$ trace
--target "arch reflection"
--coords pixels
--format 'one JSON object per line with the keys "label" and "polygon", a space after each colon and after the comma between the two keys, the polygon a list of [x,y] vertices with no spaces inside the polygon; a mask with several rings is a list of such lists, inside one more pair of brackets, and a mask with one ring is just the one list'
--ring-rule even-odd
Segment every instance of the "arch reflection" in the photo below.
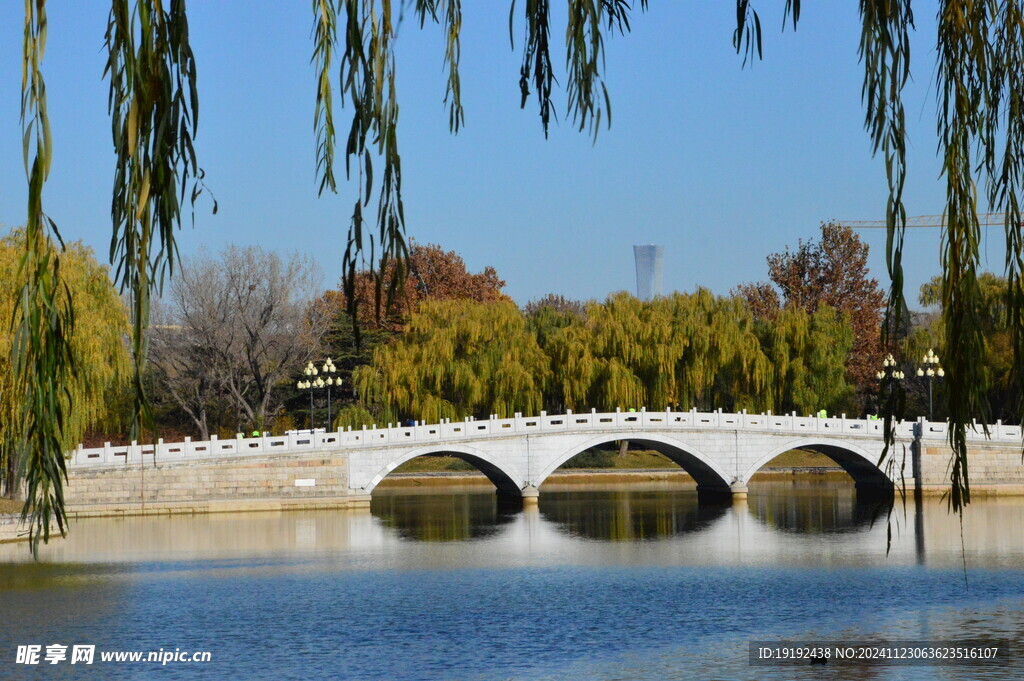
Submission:
{"label": "arch reflection", "polygon": [[763,481],[751,486],[747,504],[750,513],[764,525],[776,531],[801,534],[830,534],[853,533],[869,530],[876,522],[885,522],[893,501],[889,498],[858,495],[852,485],[837,485],[833,483],[795,480],[791,481]]}
{"label": "arch reflection", "polygon": [[460,491],[451,493],[433,489],[425,493],[418,493],[407,490],[393,491],[379,490],[372,496],[370,510],[386,527],[396,530],[401,538],[419,541],[436,542],[450,542],[484,538],[495,534],[505,525],[510,523],[522,505],[504,502],[490,490],[483,492],[472,492]]}
{"label": "arch reflection", "polygon": [[539,508],[542,518],[570,535],[605,541],[638,541],[659,539],[702,531],[727,513],[729,506],[712,506],[699,504],[697,493],[692,490],[615,490],[545,491],[541,494]]}

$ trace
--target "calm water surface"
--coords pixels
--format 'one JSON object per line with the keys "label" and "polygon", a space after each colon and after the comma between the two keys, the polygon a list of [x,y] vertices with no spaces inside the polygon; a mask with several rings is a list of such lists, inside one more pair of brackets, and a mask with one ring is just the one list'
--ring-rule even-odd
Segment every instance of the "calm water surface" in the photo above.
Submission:
{"label": "calm water surface", "polygon": [[[745,505],[700,507],[693,491],[668,484],[543,487],[539,509],[505,508],[489,489],[378,490],[369,512],[333,511],[81,520],[67,539],[45,548],[40,563],[30,563],[24,545],[0,545],[0,678],[211,679],[1012,679],[1024,676],[1024,498],[983,499],[971,505],[962,528],[937,499],[917,511],[899,507],[889,523],[886,507],[857,503],[851,485],[820,481],[757,483]],[[1016,650],[1009,664],[926,667],[749,667],[747,642],[762,639],[823,640],[966,638],[1011,639]],[[211,663],[119,664],[15,666],[17,645],[94,643],[98,650],[209,650]],[[887,528],[893,531],[892,550],[886,551]]]}

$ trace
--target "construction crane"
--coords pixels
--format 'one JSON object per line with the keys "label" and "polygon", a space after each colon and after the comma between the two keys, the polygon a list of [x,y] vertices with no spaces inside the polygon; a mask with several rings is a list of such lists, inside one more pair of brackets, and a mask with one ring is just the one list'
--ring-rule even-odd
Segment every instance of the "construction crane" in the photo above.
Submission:
{"label": "construction crane", "polygon": [[[923,228],[946,227],[946,215],[924,215],[922,216],[908,217],[906,223],[907,228]],[[1005,226],[1006,214],[1001,212],[995,213],[978,213],[979,226]],[[887,221],[836,221],[837,224],[854,229],[860,229],[887,228]]]}

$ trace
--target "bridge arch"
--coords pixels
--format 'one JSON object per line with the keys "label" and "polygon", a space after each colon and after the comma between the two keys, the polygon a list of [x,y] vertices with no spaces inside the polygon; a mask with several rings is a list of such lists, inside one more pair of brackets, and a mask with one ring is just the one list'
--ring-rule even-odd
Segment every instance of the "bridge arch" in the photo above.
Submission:
{"label": "bridge arch", "polygon": [[605,433],[591,438],[556,455],[536,477],[532,484],[538,487],[558,468],[573,457],[590,448],[610,442],[626,440],[659,452],[677,464],[693,477],[699,488],[710,489],[729,489],[732,477],[707,455],[698,449],[676,438],[656,433],[619,432],[621,433]]}
{"label": "bridge arch", "polygon": [[507,462],[498,461],[493,455],[474,447],[462,444],[438,444],[422,447],[406,452],[389,462],[365,487],[364,491],[368,494],[390,473],[405,462],[421,456],[432,455],[450,455],[467,462],[485,475],[495,486],[499,492],[519,495],[524,485],[522,476]]}
{"label": "bridge arch", "polygon": [[758,459],[754,463],[744,474],[740,481],[744,484],[748,484],[751,478],[766,464],[781,454],[796,449],[811,450],[829,457],[848,473],[858,487],[888,489],[893,488],[894,482],[886,473],[878,467],[878,456],[854,443],[843,441],[809,438],[804,440],[790,441],[774,449]]}

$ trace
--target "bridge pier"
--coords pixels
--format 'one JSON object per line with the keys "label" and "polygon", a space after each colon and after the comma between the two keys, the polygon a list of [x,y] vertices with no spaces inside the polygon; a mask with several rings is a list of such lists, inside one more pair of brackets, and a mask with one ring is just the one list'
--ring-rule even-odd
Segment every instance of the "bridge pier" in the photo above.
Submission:
{"label": "bridge pier", "polygon": [[519,490],[501,489],[500,487],[496,492],[499,502],[503,504],[512,504],[526,506],[536,506],[539,501],[539,490],[534,485],[528,485]]}
{"label": "bridge pier", "polygon": [[698,501],[701,504],[710,504],[714,505],[743,502],[747,499],[748,491],[746,484],[739,482],[734,482],[730,486],[718,485],[697,485]]}

